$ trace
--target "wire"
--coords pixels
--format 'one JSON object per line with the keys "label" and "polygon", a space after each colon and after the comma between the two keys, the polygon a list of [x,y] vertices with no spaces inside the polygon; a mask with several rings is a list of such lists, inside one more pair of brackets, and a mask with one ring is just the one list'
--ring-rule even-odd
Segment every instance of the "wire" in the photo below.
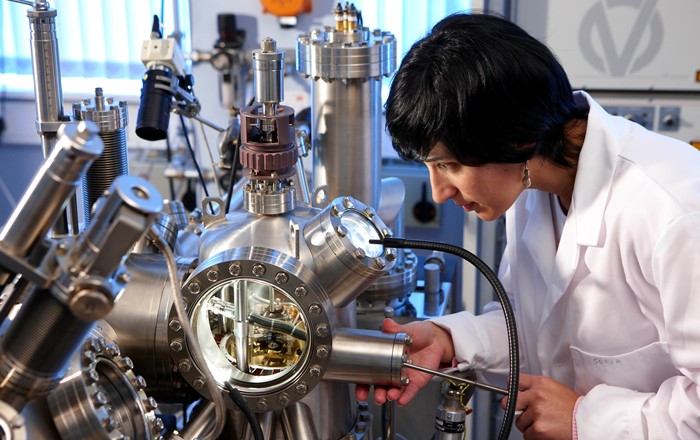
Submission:
{"label": "wire", "polygon": [[244,414],[253,432],[254,440],[264,440],[263,432],[254,412],[252,410],[238,390],[228,381],[224,384],[229,391],[229,395],[234,402],[241,410]]}
{"label": "wire", "polygon": [[507,403],[498,438],[502,440],[508,439],[515,415],[518,388],[519,370],[519,355],[517,331],[514,314],[505,289],[496,275],[488,265],[472,253],[462,248],[445,243],[399,238],[386,237],[382,239],[370,239],[369,244],[381,244],[385,247],[394,248],[403,248],[422,249],[446,252],[464,259],[473,265],[483,274],[493,287],[504,312],[509,350],[509,377]]}
{"label": "wire", "polygon": [[[206,148],[211,167],[215,174],[216,166],[211,152],[206,134],[204,128],[204,124],[200,121],[198,121],[199,123],[202,135]],[[221,189],[219,185],[217,183],[216,187],[220,198],[222,198]]]}
{"label": "wire", "polygon": [[[172,159],[172,149],[170,141],[168,136],[166,134],[166,158],[170,166]],[[176,200],[176,194],[172,177],[167,177],[171,198],[172,201]]]}
{"label": "wire", "polygon": [[177,268],[173,252],[156,230],[152,227],[148,234],[160,252],[164,255],[167,265],[173,299],[173,304],[187,341],[190,341],[188,347],[195,362],[200,368],[206,379],[206,385],[214,404],[215,414],[215,422],[209,437],[205,437],[213,440],[217,439],[223,430],[226,420],[226,409],[222,394],[203,356],[200,348],[198,344],[185,310],[185,306],[179,290],[180,283],[177,273]]}
{"label": "wire", "polygon": [[231,167],[231,171],[228,184],[227,194],[224,213],[228,213],[230,209],[232,199],[233,189],[236,180],[237,170],[239,163],[238,157],[240,144],[240,132],[239,134],[239,138],[234,150]]}
{"label": "wire", "polygon": [[[183,115],[179,114],[180,119],[184,133],[184,137],[186,141],[186,144],[191,155],[195,168],[197,172],[204,191],[206,197],[209,198],[210,197],[205,180],[200,167],[196,158],[195,153],[188,136],[187,129]],[[215,214],[213,204],[209,203],[211,214],[213,215]]]}

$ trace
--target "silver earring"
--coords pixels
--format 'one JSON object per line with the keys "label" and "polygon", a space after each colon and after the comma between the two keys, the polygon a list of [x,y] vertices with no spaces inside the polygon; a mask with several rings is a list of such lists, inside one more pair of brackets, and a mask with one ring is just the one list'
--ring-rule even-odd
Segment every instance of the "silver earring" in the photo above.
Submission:
{"label": "silver earring", "polygon": [[531,183],[530,172],[528,165],[528,161],[526,161],[525,164],[524,175],[522,179],[522,183],[525,189],[529,189],[531,187]]}

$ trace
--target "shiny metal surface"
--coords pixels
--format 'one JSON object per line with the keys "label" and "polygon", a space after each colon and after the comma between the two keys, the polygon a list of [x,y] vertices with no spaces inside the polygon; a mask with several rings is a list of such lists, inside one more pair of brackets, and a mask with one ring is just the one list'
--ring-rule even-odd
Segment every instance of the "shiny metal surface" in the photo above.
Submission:
{"label": "shiny metal surface", "polygon": [[130,358],[122,356],[119,346],[101,336],[100,329],[95,329],[86,341],[82,350],[75,355],[66,377],[46,399],[61,438],[67,440],[76,440],[88,438],[127,439],[161,439],[160,432],[163,427],[161,420],[156,417],[155,412],[157,403],[145,393],[146,382],[142,377],[135,374],[133,370],[134,365]]}
{"label": "shiny metal surface", "polygon": [[59,141],[49,156],[44,162],[20,200],[18,207],[14,210],[0,233],[0,248],[18,258],[24,258],[37,240],[43,237],[52,226],[60,214],[63,203],[72,195],[79,183],[80,174],[103,152],[103,144],[98,135],[97,127],[91,122],[82,122],[77,125],[63,125],[58,131]]}
{"label": "shiny metal surface", "polygon": [[284,435],[286,439],[303,440],[319,440],[320,437],[317,434],[315,428],[314,417],[309,407],[303,403],[297,403],[284,409],[281,414],[283,423]]}
{"label": "shiny metal surface", "polygon": [[[167,335],[168,319],[173,300],[165,260],[161,254],[136,254],[132,253],[126,261],[127,270],[130,275],[130,280],[111,312],[105,319],[118,336],[117,341],[122,350],[138,365],[138,371],[147,381],[149,394],[162,401],[193,401],[196,393],[188,387],[178,370],[178,366],[171,361]],[[190,275],[195,266],[195,260],[188,258],[180,258],[177,262],[181,283]]]}
{"label": "shiny metal surface", "polygon": [[399,387],[405,384],[407,378],[402,376],[403,359],[406,355],[408,342],[406,333],[388,334],[370,330],[341,328],[336,331],[333,340],[333,356],[323,379],[364,384],[377,384],[394,387]]}
{"label": "shiny metal surface", "polygon": [[[223,391],[223,382],[230,380],[256,412],[263,412],[281,409],[299,400],[316,386],[326,370],[332,348],[332,336],[331,332],[334,315],[330,300],[314,273],[294,258],[274,250],[258,247],[246,248],[236,248],[219,254],[201,263],[182,288],[183,296],[192,325],[198,341],[186,341],[180,327],[173,322],[178,320],[173,311],[170,315],[168,336],[171,355],[176,364],[187,362],[193,366],[187,371],[181,371],[185,379],[199,392],[206,396],[202,374],[187,350],[187,344],[198,343],[218,385]],[[222,288],[237,280],[246,281],[248,294],[258,298],[271,293],[281,301],[280,307],[301,318],[299,329],[304,331],[304,336],[296,336],[292,339],[303,340],[296,355],[287,363],[284,352],[265,344],[257,363],[251,358],[250,373],[246,373],[235,367],[236,360],[231,358],[231,349],[223,347],[222,331],[212,325],[217,315],[210,316],[209,301],[219,295]],[[268,366],[262,361],[271,362],[273,354],[276,360]],[[257,344],[257,338],[249,343]],[[284,344],[289,347],[291,339]],[[234,310],[238,304],[232,304]]]}
{"label": "shiny metal surface", "polygon": [[104,151],[83,176],[83,217],[85,224],[89,223],[92,206],[104,193],[118,176],[126,175],[129,171],[126,141],[126,129],[128,122],[127,102],[123,100],[116,102],[111,98],[104,96],[102,88],[97,87],[95,91],[95,96],[73,104],[73,117],[75,121],[88,120],[94,122],[104,143]]}
{"label": "shiny metal surface", "polygon": [[[371,33],[366,29],[338,30],[328,28],[313,30],[297,39],[297,70],[304,75],[313,79],[311,95],[312,99],[311,140],[314,153],[313,170],[313,188],[326,187],[327,201],[343,195],[351,196],[375,208],[379,205],[379,168],[381,164],[381,77],[390,75],[396,68],[396,43],[392,34],[378,30]],[[323,200],[315,200],[319,205]]]}
{"label": "shiny metal surface", "polygon": [[4,440],[28,440],[29,438],[27,434],[26,419],[11,406],[4,402],[0,401],[0,437]]}

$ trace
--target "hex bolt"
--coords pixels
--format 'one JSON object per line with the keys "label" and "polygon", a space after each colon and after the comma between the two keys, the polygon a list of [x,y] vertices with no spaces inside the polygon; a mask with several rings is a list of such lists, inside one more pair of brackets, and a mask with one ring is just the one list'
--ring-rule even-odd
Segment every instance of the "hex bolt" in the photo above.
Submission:
{"label": "hex bolt", "polygon": [[386,260],[392,262],[390,261],[395,261],[397,258],[397,252],[393,249],[388,249],[386,252]]}
{"label": "hex bolt", "polygon": [[183,341],[180,339],[174,339],[170,344],[171,351],[178,352],[182,351],[183,347]]}
{"label": "hex bolt", "polygon": [[264,275],[266,270],[265,266],[261,264],[255,264],[252,269],[253,274],[256,276],[260,277]]}
{"label": "hex bolt", "polygon": [[299,286],[295,288],[294,292],[295,296],[299,297],[303,297],[307,295],[307,289],[303,286]]}
{"label": "hex bolt", "polygon": [[[156,432],[160,433],[165,427],[163,422],[161,418],[157,417],[153,420],[153,425]],[[163,438],[161,437],[160,437],[161,439]]]}
{"label": "hex bolt", "polygon": [[327,324],[325,323],[321,323],[316,326],[316,332],[317,336],[326,338],[329,334],[329,329]]}
{"label": "hex bolt", "polygon": [[87,350],[83,352],[83,357],[86,359],[88,363],[91,363],[96,361],[96,355],[93,351],[89,350]]}
{"label": "hex bolt", "polygon": [[410,381],[410,379],[406,376],[401,376],[401,383],[404,387],[405,386],[409,385]]}
{"label": "hex bolt", "polygon": [[129,357],[123,357],[119,362],[118,364],[122,370],[126,371],[130,371],[134,368],[134,364],[131,358]]}
{"label": "hex bolt", "polygon": [[188,360],[181,360],[178,364],[178,370],[183,373],[187,373],[190,371],[191,367],[192,366],[190,361]]}
{"label": "hex bolt", "polygon": [[313,316],[316,316],[320,314],[322,310],[320,305],[315,303],[313,304],[311,304],[308,309],[309,314]]}
{"label": "hex bolt", "polygon": [[126,284],[130,281],[131,277],[127,272],[123,272],[118,275],[117,279],[120,283],[125,284]]}
{"label": "hex bolt", "polygon": [[203,379],[202,378],[198,378],[193,381],[193,386],[196,390],[200,390],[204,388],[205,383]]}
{"label": "hex bolt", "polygon": [[303,395],[307,393],[308,391],[308,386],[304,383],[300,383],[296,385],[295,389],[296,391],[299,395]]}
{"label": "hex bolt", "polygon": [[369,218],[371,219],[372,218],[376,215],[375,211],[370,207],[367,207],[364,211],[365,215]]}
{"label": "hex bolt", "polygon": [[275,281],[279,284],[285,284],[288,282],[289,278],[289,277],[286,273],[282,272],[278,272],[275,276]]}
{"label": "hex bolt", "polygon": [[328,357],[329,351],[327,347],[322,345],[317,348],[316,353],[317,357],[318,357],[321,359],[325,359]]}
{"label": "hex bolt", "polygon": [[147,397],[144,401],[144,405],[147,411],[153,411],[157,409],[158,405],[156,401],[153,397]]}
{"label": "hex bolt", "polygon": [[338,217],[341,213],[343,210],[339,205],[335,204],[331,206],[331,214],[336,217]]}
{"label": "hex bolt", "polygon": [[391,237],[393,235],[393,231],[392,230],[387,228],[383,228],[382,230],[382,234],[386,237]]}
{"label": "hex bolt", "polygon": [[178,331],[182,330],[182,326],[179,320],[175,319],[172,319],[169,323],[169,328],[174,331],[178,332]]}
{"label": "hex bolt", "polygon": [[265,398],[260,398],[256,404],[257,409],[260,411],[266,411],[268,407],[268,404]]}
{"label": "hex bolt", "polygon": [[200,286],[198,282],[192,282],[188,287],[188,291],[192,294],[198,294],[200,291]]}
{"label": "hex bolt", "polygon": [[111,343],[107,345],[106,350],[107,354],[108,354],[113,357],[121,356],[120,355],[121,353],[119,348],[115,343]]}
{"label": "hex bolt", "polygon": [[354,256],[358,259],[362,259],[365,258],[366,254],[364,250],[361,248],[356,248],[354,252]]}
{"label": "hex bolt", "polygon": [[218,280],[219,274],[217,270],[213,269],[212,269],[207,272],[207,279],[212,282],[214,282]]}
{"label": "hex bolt", "polygon": [[405,363],[409,361],[409,358],[408,353],[403,353],[402,356],[401,361],[402,359],[402,363]]}
{"label": "hex bolt", "polygon": [[242,268],[241,270],[241,266],[239,262],[233,262],[229,267],[229,273],[234,276],[236,276],[240,275]]}
{"label": "hex bolt", "polygon": [[109,400],[107,395],[104,391],[100,390],[93,395],[93,402],[95,406],[99,408],[100,407],[108,403]]}
{"label": "hex bolt", "polygon": [[348,197],[344,197],[342,203],[345,208],[349,209],[354,207],[353,201]]}
{"label": "hex bolt", "polygon": [[101,352],[102,348],[97,339],[95,338],[89,338],[85,343],[85,348],[97,353]]}
{"label": "hex bolt", "polygon": [[377,257],[374,261],[375,266],[380,269],[384,269],[385,268],[387,264],[386,260],[382,257]]}
{"label": "hex bolt", "polygon": [[413,343],[413,341],[411,337],[407,334],[405,336],[404,344],[407,346],[411,346]]}
{"label": "hex bolt", "polygon": [[341,238],[346,236],[348,232],[347,228],[345,226],[341,225],[338,225],[335,230],[338,236],[341,237]]}
{"label": "hex bolt", "polygon": [[279,403],[283,406],[287,406],[289,403],[289,396],[285,393],[283,393],[279,395],[278,399]]}
{"label": "hex bolt", "polygon": [[148,386],[144,377],[139,375],[140,376],[136,376],[133,380],[133,383],[134,387],[138,390],[142,390],[146,388]]}
{"label": "hex bolt", "polygon": [[98,382],[100,378],[99,373],[93,368],[91,368],[85,372],[86,378],[90,383],[96,383]]}

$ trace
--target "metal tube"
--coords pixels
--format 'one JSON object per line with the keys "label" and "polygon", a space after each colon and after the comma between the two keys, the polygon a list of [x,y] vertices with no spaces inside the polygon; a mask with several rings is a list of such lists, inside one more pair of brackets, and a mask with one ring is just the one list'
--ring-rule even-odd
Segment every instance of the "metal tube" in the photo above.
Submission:
{"label": "metal tube", "polygon": [[407,337],[406,333],[386,334],[376,331],[347,328],[339,328],[336,333],[333,340],[333,348],[328,368],[324,376],[324,380],[329,380],[399,387],[405,382],[406,378],[401,376],[403,359],[406,352],[406,341]]}
{"label": "metal tube", "polygon": [[310,409],[306,404],[300,402],[282,410],[282,423],[285,440],[318,440],[319,438],[316,432],[314,419]]}
{"label": "metal tube", "polygon": [[76,125],[63,125],[59,130],[59,142],[38,172],[0,233],[0,247],[9,252],[16,258],[24,258],[34,246],[37,240],[45,235],[60,215],[62,206],[68,197],[73,194],[80,181],[80,176],[95,158],[99,156],[103,149],[103,143],[97,135],[98,129],[92,122],[84,121]]}
{"label": "metal tube", "polygon": [[437,371],[413,364],[409,362],[404,362],[403,365],[404,367],[412,369],[433,375],[445,378],[457,382],[466,383],[474,386],[481,389],[501,394],[508,395],[508,390],[487,384],[482,383]]}
{"label": "metal tube", "polygon": [[[234,315],[235,326],[234,327],[236,358],[236,365],[239,370],[245,373],[249,373],[248,346],[248,304],[246,291],[241,280],[236,280],[230,285],[225,287],[226,290],[233,289],[233,294],[235,306]],[[230,296],[230,292],[225,292],[225,296]]]}

